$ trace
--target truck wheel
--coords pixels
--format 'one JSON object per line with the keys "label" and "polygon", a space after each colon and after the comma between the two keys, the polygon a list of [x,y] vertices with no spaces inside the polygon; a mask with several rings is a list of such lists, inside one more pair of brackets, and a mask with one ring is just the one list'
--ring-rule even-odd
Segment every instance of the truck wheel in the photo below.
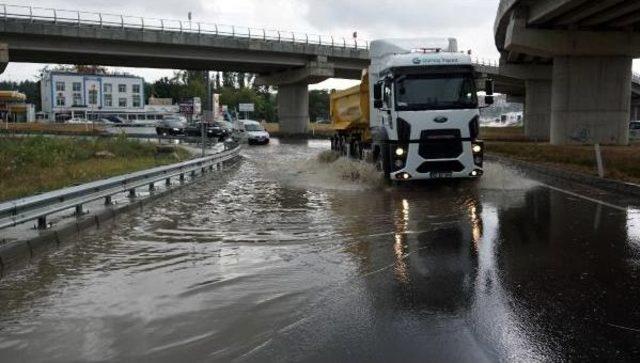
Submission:
{"label": "truck wheel", "polygon": [[380,152],[377,157],[376,165],[377,169],[383,173],[383,178],[388,185],[391,181],[390,173],[391,171],[390,157],[389,152],[390,149],[388,145],[381,145]]}

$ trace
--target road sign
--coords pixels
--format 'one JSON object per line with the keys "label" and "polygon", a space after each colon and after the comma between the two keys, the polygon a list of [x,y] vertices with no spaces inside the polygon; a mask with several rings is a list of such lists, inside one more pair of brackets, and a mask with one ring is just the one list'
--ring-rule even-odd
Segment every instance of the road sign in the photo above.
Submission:
{"label": "road sign", "polygon": [[255,108],[254,104],[252,103],[240,103],[239,106],[239,111],[242,112],[254,112]]}

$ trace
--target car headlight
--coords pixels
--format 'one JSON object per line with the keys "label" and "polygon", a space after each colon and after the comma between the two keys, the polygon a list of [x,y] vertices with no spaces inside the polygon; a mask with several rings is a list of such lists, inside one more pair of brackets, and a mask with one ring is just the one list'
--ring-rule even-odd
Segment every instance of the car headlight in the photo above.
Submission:
{"label": "car headlight", "polygon": [[474,144],[472,148],[473,153],[479,154],[478,153],[482,152],[483,149],[481,145],[477,144]]}
{"label": "car headlight", "polygon": [[179,131],[181,130],[177,128],[173,128],[173,131]]}
{"label": "car headlight", "polygon": [[405,150],[402,148],[400,147],[396,149],[395,154],[400,157],[404,155],[405,155]]}

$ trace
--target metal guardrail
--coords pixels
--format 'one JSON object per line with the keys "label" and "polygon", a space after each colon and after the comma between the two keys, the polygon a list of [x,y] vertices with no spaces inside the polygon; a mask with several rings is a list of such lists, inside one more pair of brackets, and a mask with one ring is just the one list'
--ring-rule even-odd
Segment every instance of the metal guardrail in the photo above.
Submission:
{"label": "metal guardrail", "polygon": [[480,58],[474,58],[472,62],[473,64],[478,65],[494,67],[499,67],[499,61],[497,60],[488,59]]}
{"label": "metal guardrail", "polygon": [[350,39],[324,35],[297,32],[255,28],[220,24],[164,19],[137,17],[105,13],[57,9],[17,5],[0,4],[0,19],[16,19],[33,21],[44,21],[53,23],[80,27],[85,26],[92,26],[144,31],[149,30],[206,35],[224,36],[254,40],[288,42],[299,44],[327,46],[338,48],[347,48],[369,50],[369,42],[365,40]]}
{"label": "metal guardrail", "polygon": [[38,220],[38,228],[47,228],[47,216],[59,212],[75,208],[77,215],[81,215],[83,211],[83,205],[104,198],[106,206],[112,204],[112,196],[121,193],[128,193],[133,199],[136,195],[136,189],[147,186],[151,192],[155,189],[155,183],[165,180],[166,185],[171,185],[171,178],[177,177],[183,182],[186,174],[196,175],[199,171],[204,174],[208,170],[219,169],[220,164],[238,156],[241,147],[237,146],[232,149],[217,154],[172,165],[164,166],[76,186],[63,189],[0,204],[0,229],[11,227],[34,220]]}

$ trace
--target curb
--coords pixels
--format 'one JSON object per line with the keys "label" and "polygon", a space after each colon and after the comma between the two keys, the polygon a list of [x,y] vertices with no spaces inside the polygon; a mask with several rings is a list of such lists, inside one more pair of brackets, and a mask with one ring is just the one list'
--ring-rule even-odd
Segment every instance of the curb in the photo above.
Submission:
{"label": "curb", "polygon": [[[93,227],[100,229],[101,225],[105,224],[117,216],[136,210],[142,210],[144,205],[149,204],[188,185],[203,179],[201,176],[196,179],[192,179],[188,182],[174,184],[170,188],[159,190],[142,199],[136,199],[125,205],[117,206],[113,206],[95,213],[90,213],[73,221],[62,223],[59,227],[53,228],[36,237],[29,239],[16,241],[0,246],[0,278],[6,276],[8,272],[26,264],[29,261],[47,251],[55,248],[59,248],[64,242],[80,235],[81,232]],[[234,166],[241,158],[239,154],[237,157],[228,161],[229,165]],[[204,176],[208,176],[214,173],[208,173]]]}
{"label": "curb", "polygon": [[640,197],[640,185],[636,184],[618,181],[604,178],[605,179],[582,173],[564,170],[558,167],[552,167],[548,166],[497,155],[489,153],[485,159],[489,161],[496,161],[514,167],[531,171],[541,175],[566,180],[616,193],[631,195],[635,197]]}

